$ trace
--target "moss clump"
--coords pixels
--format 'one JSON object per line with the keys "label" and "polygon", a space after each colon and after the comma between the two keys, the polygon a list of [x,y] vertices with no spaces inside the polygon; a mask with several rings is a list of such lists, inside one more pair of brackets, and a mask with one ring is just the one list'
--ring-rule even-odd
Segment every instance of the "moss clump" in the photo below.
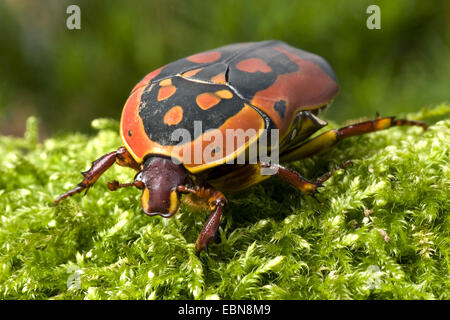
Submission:
{"label": "moss clump", "polygon": [[[419,127],[396,128],[346,140],[330,153],[291,164],[293,168],[310,178],[316,177],[344,160],[353,159],[354,166],[337,172],[325,185],[318,197],[320,202],[300,194],[282,182],[273,179],[238,194],[228,195],[229,201],[220,234],[220,243],[211,246],[209,255],[195,256],[194,242],[206,218],[206,212],[194,212],[183,206],[174,218],[147,217],[140,211],[138,190],[127,189],[109,193],[105,184],[109,180],[130,181],[135,173],[117,166],[108,171],[86,197],[76,196],[53,208],[52,202],[58,195],[78,183],[84,170],[100,155],[115,149],[121,144],[115,121],[99,120],[93,124],[100,131],[93,137],[77,134],[55,137],[38,144],[36,120],[31,119],[24,139],[0,137],[0,184],[0,298],[7,299],[274,299],[449,299],[450,210],[449,120],[438,121],[424,133]],[[440,106],[408,117],[417,118],[448,112],[449,105]]]}

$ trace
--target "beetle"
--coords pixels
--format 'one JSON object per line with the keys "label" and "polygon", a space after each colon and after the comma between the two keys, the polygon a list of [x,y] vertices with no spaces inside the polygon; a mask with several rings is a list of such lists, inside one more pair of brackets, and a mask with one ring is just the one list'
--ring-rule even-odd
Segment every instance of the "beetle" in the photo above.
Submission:
{"label": "beetle", "polygon": [[[55,203],[92,187],[99,177],[115,163],[138,171],[132,183],[120,183],[115,180],[106,184],[110,190],[133,186],[142,190],[141,203],[144,213],[150,216],[159,215],[166,218],[173,216],[178,211],[181,199],[191,204],[202,204],[207,206],[211,212],[196,242],[196,251],[206,250],[217,234],[227,200],[222,192],[245,189],[272,176],[262,173],[263,169],[271,169],[273,174],[301,192],[314,196],[318,189],[335,171],[331,171],[314,181],[306,179],[297,173],[279,164],[303,159],[324,152],[343,139],[396,126],[427,126],[423,122],[377,116],[374,120],[361,122],[338,129],[333,129],[312,137],[315,132],[328,124],[317,115],[332,102],[339,90],[337,79],[331,67],[322,57],[294,47],[280,41],[271,41],[236,43],[186,57],[166,65],[146,75],[132,90],[123,108],[120,125],[120,135],[124,146],[97,159],[87,171],[83,172],[84,179],[73,189],[57,197]],[[261,150],[265,146],[268,153],[278,153],[280,162],[266,161],[260,157],[250,163],[249,151],[256,143]],[[207,142],[212,141],[211,132],[226,134],[228,129],[248,133],[242,140],[242,134],[216,147]],[[263,144],[264,131],[278,130],[278,145],[267,145],[268,134]],[[181,143],[179,139],[174,139],[179,129],[195,138]],[[202,155],[209,153],[212,157],[201,157],[195,160],[195,152],[200,150]],[[235,163],[238,158],[243,156],[244,162]],[[202,126],[200,132],[195,124],[200,122]],[[173,152],[181,146],[183,152]],[[345,168],[349,160],[338,167]]]}

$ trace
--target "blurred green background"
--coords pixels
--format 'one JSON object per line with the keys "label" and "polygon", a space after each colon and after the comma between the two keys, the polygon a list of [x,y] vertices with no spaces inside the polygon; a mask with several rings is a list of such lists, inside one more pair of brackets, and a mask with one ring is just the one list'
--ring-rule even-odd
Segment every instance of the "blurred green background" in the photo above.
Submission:
{"label": "blurred green background", "polygon": [[[450,1],[398,0],[394,1],[356,0],[336,1],[228,0],[92,1],[42,1],[0,0],[0,134],[23,135],[26,117],[36,114],[41,122],[41,136],[45,137],[55,133],[75,131],[89,132],[91,120],[100,117],[120,118],[121,110],[131,88],[147,73],[178,58],[234,42],[279,39],[322,56],[328,60],[337,74],[341,87],[340,93],[326,116],[340,122],[361,117],[373,117],[377,110],[383,115],[394,115],[450,100]],[[76,3],[81,9],[81,30],[68,30],[66,26],[67,6]],[[366,26],[367,8],[372,3],[381,7],[381,30],[369,30]]]}

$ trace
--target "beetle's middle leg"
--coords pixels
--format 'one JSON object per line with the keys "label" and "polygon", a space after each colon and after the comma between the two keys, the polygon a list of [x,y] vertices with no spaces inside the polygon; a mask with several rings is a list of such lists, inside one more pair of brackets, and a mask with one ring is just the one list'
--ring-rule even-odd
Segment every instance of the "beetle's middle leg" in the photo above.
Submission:
{"label": "beetle's middle leg", "polygon": [[82,173],[84,179],[73,189],[63,194],[56,199],[54,203],[57,204],[62,200],[69,197],[81,192],[84,190],[87,192],[90,187],[96,182],[99,177],[115,163],[126,167],[130,167],[136,170],[140,170],[140,165],[136,162],[128,151],[125,147],[122,147],[117,150],[104,155],[98,159],[93,162],[90,169]]}
{"label": "beetle's middle leg", "polygon": [[177,191],[187,194],[191,194],[199,199],[207,202],[208,206],[211,211],[211,215],[210,215],[205,223],[201,232],[196,242],[196,250],[200,251],[203,249],[207,250],[209,244],[212,243],[217,235],[218,230],[221,220],[222,220],[223,208],[227,201],[225,197],[221,192],[214,189],[210,187],[196,187],[192,188],[185,186],[178,186]]}
{"label": "beetle's middle leg", "polygon": [[261,167],[269,168],[275,172],[275,176],[283,180],[289,184],[296,189],[304,193],[312,196],[316,193],[318,188],[323,186],[321,185],[331,177],[336,170],[341,169],[351,164],[351,160],[347,160],[336,168],[326,173],[316,180],[315,181],[311,181],[303,177],[295,171],[289,169],[277,164],[266,164],[262,163]]}
{"label": "beetle's middle leg", "polygon": [[427,126],[424,122],[401,119],[395,119],[395,117],[386,117],[382,118],[377,115],[376,119],[362,122],[337,129],[333,129],[325,132],[324,133],[305,142],[296,148],[289,150],[283,154],[280,155],[280,162],[287,162],[294,161],[309,157],[326,151],[342,140],[349,137],[356,136],[368,133],[382,130],[390,128],[394,126],[420,126],[427,130]]}

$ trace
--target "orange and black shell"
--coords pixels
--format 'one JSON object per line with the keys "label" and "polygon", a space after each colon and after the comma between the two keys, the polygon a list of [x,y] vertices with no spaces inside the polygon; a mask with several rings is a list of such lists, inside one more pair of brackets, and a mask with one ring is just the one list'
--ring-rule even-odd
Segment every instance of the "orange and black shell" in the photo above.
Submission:
{"label": "orange and black shell", "polygon": [[[244,152],[250,144],[258,140],[260,129],[279,129],[280,141],[297,141],[295,126],[296,119],[305,118],[312,112],[328,104],[335,96],[339,89],[335,75],[328,63],[321,57],[290,46],[280,41],[265,41],[233,44],[190,56],[176,61],[153,71],[147,75],[134,87],[123,109],[121,123],[121,137],[126,147],[139,164],[148,154],[174,156],[191,172],[195,173],[222,164]],[[233,143],[233,149],[222,145],[223,151],[219,157],[212,160],[194,159],[194,145],[202,150],[211,147],[215,134],[220,133],[225,137],[228,129],[252,130],[256,133]],[[176,129],[184,129],[183,133],[189,133],[190,139],[182,140]],[[186,141],[181,152],[173,150],[180,147],[180,141]],[[322,122],[311,131],[315,131],[323,126]],[[218,146],[211,151],[216,153]]]}

